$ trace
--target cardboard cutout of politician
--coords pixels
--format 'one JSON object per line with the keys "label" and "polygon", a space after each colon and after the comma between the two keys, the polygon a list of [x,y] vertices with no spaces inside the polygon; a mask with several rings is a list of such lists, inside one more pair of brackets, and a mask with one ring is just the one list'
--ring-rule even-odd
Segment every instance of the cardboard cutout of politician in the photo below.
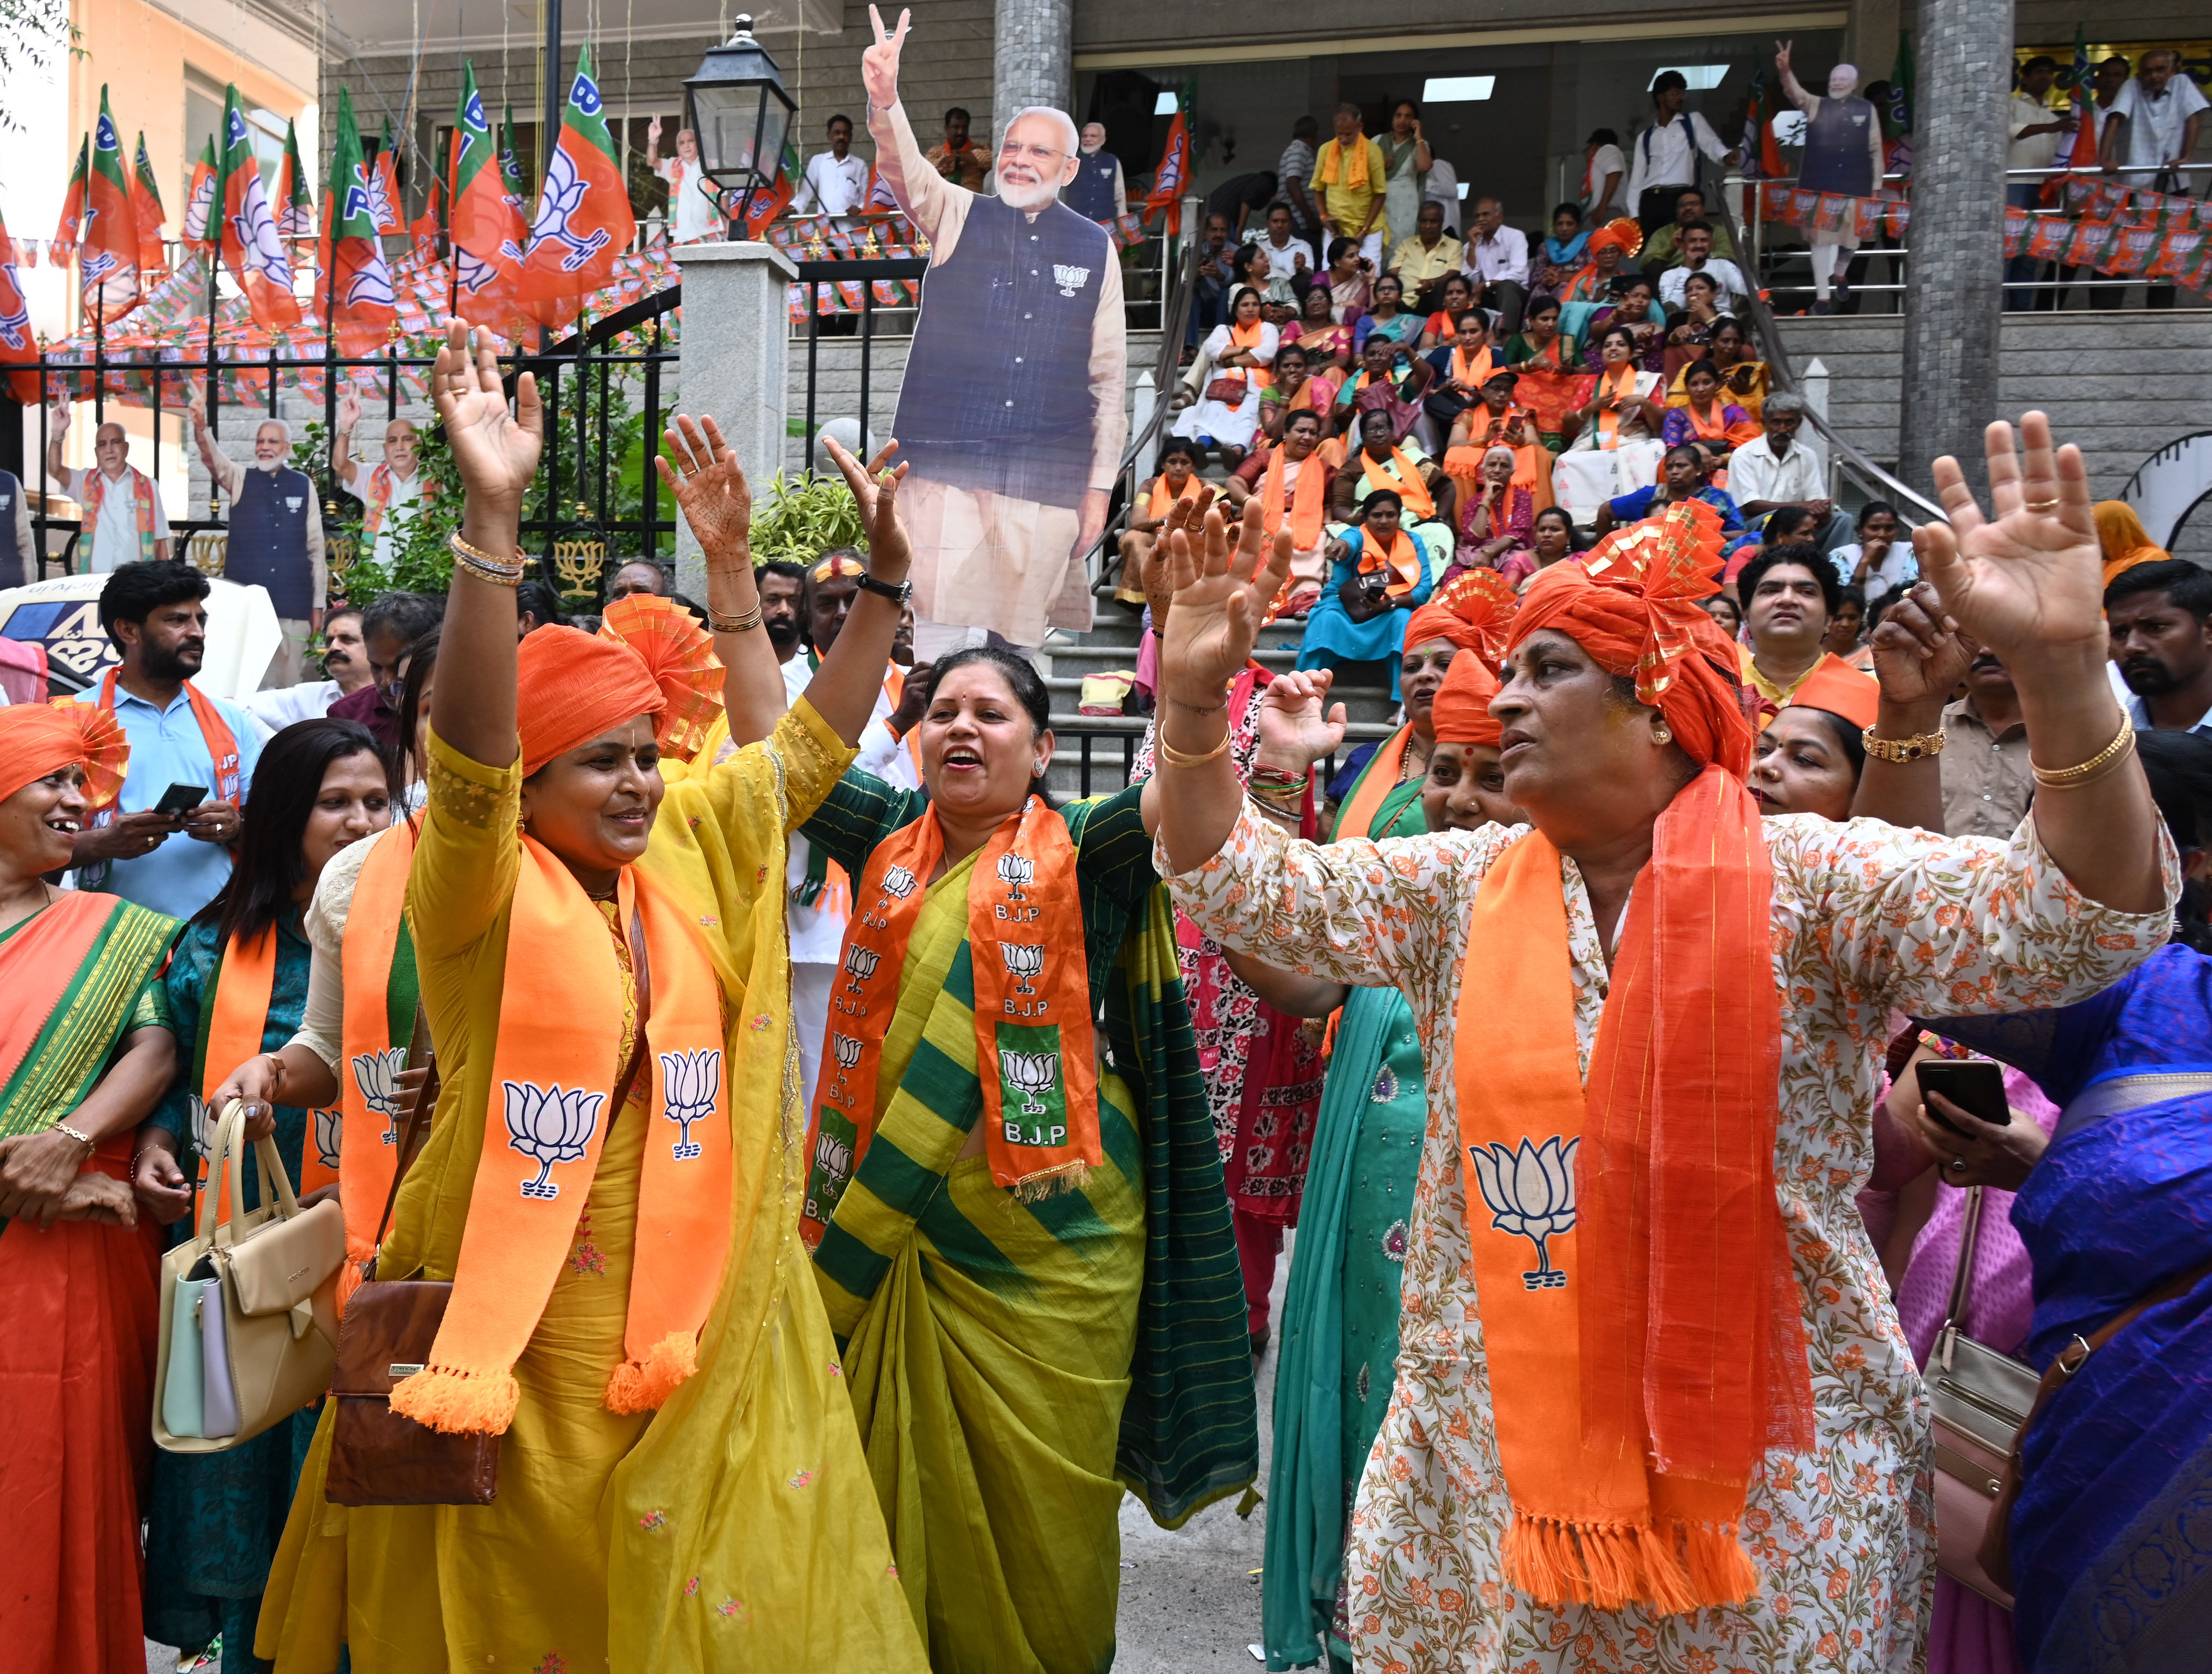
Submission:
{"label": "cardboard cutout of politician", "polygon": [[932,266],[907,363],[893,431],[911,468],[899,497],[913,543],[918,656],[936,657],[985,628],[1024,648],[1041,645],[1048,626],[1085,630],[1093,622],[1087,575],[1074,561],[1102,532],[1128,426],[1123,405],[1127,350],[1120,268],[1106,230],[1058,201],[1081,162],[1078,130],[1066,113],[1036,107],[1014,114],[994,161],[995,197],[951,184],[924,156],[897,97],[897,72],[910,15],[890,35],[872,4],[875,40],[862,64],[878,171],[904,213],[932,242]]}

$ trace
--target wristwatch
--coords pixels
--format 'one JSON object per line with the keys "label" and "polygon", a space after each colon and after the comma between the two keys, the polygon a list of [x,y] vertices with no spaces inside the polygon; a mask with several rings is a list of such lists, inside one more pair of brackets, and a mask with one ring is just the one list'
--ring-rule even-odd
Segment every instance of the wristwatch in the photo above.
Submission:
{"label": "wristwatch", "polygon": [[913,593],[913,586],[910,581],[892,583],[881,581],[870,573],[863,573],[858,581],[858,586],[861,590],[878,594],[902,607],[909,602]]}

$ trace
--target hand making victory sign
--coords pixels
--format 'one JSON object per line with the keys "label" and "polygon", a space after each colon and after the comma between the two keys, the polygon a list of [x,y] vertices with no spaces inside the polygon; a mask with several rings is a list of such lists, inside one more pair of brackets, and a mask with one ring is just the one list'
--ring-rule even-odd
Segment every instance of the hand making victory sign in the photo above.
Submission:
{"label": "hand making victory sign", "polygon": [[887,34],[878,7],[871,3],[868,13],[874,33],[874,44],[863,51],[862,67],[864,83],[871,109],[884,111],[898,102],[897,83],[901,52],[910,25],[910,11],[902,9],[895,34]]}

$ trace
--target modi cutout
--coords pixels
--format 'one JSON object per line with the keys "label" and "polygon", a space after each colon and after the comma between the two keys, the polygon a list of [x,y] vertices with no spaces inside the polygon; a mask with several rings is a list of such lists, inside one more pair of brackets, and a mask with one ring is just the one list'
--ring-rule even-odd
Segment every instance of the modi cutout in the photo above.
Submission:
{"label": "modi cutout", "polygon": [[1007,125],[994,165],[994,195],[977,194],[946,180],[925,158],[898,99],[897,71],[909,15],[889,34],[872,5],[875,42],[862,57],[870,131],[878,147],[878,169],[902,210],[932,244],[932,264],[896,409],[894,433],[911,470],[901,495],[913,542],[917,655],[927,660],[994,631],[1019,648],[1040,646],[1048,628],[1089,629],[1092,606],[1082,557],[1102,532],[1128,426],[1124,404],[1126,339],[1120,269],[1105,229],[1058,201],[1082,161],[1077,127],[1065,113],[1042,107],[1019,110]]}

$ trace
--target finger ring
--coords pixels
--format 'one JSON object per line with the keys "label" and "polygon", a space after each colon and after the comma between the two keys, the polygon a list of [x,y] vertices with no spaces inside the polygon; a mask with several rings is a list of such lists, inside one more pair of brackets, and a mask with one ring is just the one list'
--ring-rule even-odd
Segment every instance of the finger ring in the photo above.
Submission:
{"label": "finger ring", "polygon": [[1949,1166],[1954,1173],[1964,1173],[1969,1166],[1967,1160],[1961,1156],[1954,1158]]}
{"label": "finger ring", "polygon": [[2039,514],[2048,512],[2056,508],[2061,504],[2061,501],[2056,497],[2044,501],[2027,502],[2026,508],[2032,512]]}

